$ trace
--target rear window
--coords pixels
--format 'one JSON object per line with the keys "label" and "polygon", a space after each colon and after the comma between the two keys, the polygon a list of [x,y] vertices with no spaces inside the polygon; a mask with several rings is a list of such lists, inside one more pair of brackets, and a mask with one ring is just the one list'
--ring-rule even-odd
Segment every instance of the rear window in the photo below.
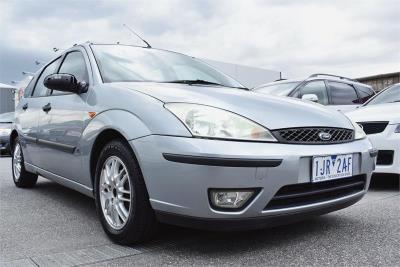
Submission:
{"label": "rear window", "polygon": [[371,97],[375,95],[375,91],[371,88],[366,86],[356,85],[356,87],[358,91],[360,99],[359,98],[359,103],[362,104],[368,101]]}
{"label": "rear window", "polygon": [[269,85],[262,87],[255,88],[254,91],[267,94],[282,96],[286,96],[301,82],[290,82],[286,83],[282,83]]}

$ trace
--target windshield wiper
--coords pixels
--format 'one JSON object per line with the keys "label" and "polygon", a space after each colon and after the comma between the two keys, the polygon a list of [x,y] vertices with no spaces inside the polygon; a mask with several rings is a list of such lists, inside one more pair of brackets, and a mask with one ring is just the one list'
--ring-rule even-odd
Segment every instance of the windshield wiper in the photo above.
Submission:
{"label": "windshield wiper", "polygon": [[224,86],[225,85],[214,82],[198,79],[194,80],[175,80],[165,82],[167,83],[179,83],[191,85],[195,84],[199,84],[214,85]]}
{"label": "windshield wiper", "polygon": [[195,80],[177,80],[167,81],[164,83],[178,83],[192,85],[196,84],[211,85],[216,85],[226,87],[242,89],[247,90],[250,90],[244,87],[238,87],[230,86],[218,83],[205,80],[197,79]]}

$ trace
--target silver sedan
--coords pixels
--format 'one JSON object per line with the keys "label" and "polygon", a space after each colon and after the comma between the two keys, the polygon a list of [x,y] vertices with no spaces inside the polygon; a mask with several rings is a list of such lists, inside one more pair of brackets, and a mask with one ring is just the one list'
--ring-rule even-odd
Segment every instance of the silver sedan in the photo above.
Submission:
{"label": "silver sedan", "polygon": [[43,67],[33,78],[16,110],[16,119],[10,140],[13,152],[13,178],[17,187],[33,187],[40,175],[95,198],[99,217],[105,231],[114,241],[121,243],[143,242],[154,234],[158,222],[218,230],[252,229],[297,221],[310,216],[328,213],[351,205],[361,199],[368,189],[371,173],[374,169],[376,152],[360,127],[338,112],[327,109],[323,106],[298,100],[264,95],[249,91],[236,81],[195,58],[173,52],[150,48],[111,44],[96,44],[88,42],[68,49]]}

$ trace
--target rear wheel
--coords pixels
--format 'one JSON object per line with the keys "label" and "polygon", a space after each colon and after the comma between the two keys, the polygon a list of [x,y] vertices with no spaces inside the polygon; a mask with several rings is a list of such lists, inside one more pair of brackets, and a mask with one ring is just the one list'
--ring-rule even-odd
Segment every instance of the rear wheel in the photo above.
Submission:
{"label": "rear wheel", "polygon": [[26,171],[24,164],[24,158],[22,149],[20,143],[19,138],[16,138],[14,148],[12,152],[12,169],[13,179],[16,186],[22,188],[29,188],[33,187],[37,183],[38,175]]}
{"label": "rear wheel", "polygon": [[108,236],[114,241],[122,244],[137,243],[150,239],[155,232],[157,224],[155,218],[154,213],[149,202],[149,198],[140,169],[132,152],[129,148],[127,143],[119,140],[115,140],[107,144],[101,151],[97,165],[95,177],[95,187],[96,207],[103,227]]}

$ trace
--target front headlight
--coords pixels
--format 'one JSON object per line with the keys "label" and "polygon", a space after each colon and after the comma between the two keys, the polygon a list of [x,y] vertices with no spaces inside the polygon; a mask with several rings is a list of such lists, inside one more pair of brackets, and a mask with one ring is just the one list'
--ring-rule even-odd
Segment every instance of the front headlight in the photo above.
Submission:
{"label": "front headlight", "polygon": [[264,141],[275,142],[277,141],[269,131],[255,122],[231,112],[217,108],[198,104],[176,103],[165,104],[165,108],[172,112],[189,130],[193,136],[200,137],[224,139],[248,140],[255,141]]}
{"label": "front headlight", "polygon": [[357,123],[353,121],[352,122],[355,132],[355,140],[357,140],[362,139],[366,137],[366,135],[364,131],[361,126]]}

